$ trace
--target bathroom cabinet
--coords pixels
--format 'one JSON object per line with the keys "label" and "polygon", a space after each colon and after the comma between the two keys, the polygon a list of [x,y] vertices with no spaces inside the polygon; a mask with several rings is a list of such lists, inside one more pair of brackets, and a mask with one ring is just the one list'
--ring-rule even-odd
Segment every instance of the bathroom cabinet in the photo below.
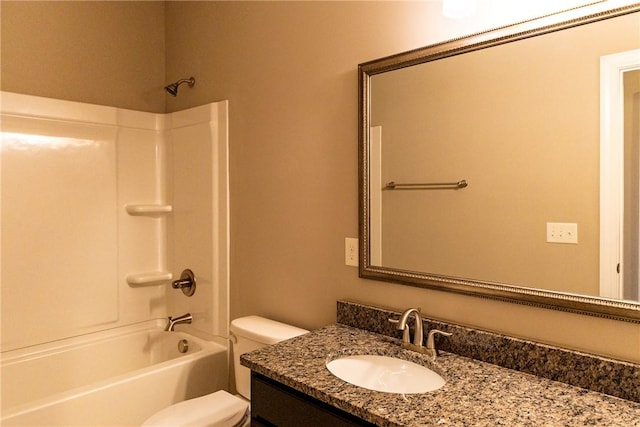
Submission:
{"label": "bathroom cabinet", "polygon": [[351,426],[370,426],[374,425],[302,393],[265,376],[252,372],[251,379],[251,404],[252,426],[271,426],[286,427],[290,426],[323,427],[330,426],[334,427]]}

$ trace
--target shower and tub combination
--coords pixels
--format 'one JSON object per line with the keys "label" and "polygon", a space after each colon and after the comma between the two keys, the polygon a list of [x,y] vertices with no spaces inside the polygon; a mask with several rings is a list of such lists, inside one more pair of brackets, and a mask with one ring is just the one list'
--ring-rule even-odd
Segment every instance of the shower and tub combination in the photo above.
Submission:
{"label": "shower and tub combination", "polygon": [[13,351],[2,359],[3,413],[2,426],[48,425],[113,426],[140,425],[149,415],[171,404],[227,388],[227,350],[225,346],[181,332],[164,332],[164,322],[158,320],[132,326],[128,326]]}
{"label": "shower and tub combination", "polygon": [[[159,114],[0,92],[1,127],[2,291],[2,414],[1,425],[139,425],[151,414],[168,405],[228,387],[228,164],[228,103],[223,101],[169,114]],[[191,297],[187,281],[179,274],[187,267],[198,274],[198,292]],[[168,315],[190,314],[172,326],[173,331],[165,331]]]}

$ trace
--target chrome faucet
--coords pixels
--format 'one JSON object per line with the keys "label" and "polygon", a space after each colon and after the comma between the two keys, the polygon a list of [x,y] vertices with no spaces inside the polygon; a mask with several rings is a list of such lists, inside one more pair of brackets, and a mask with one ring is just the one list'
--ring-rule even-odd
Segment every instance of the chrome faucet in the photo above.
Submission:
{"label": "chrome faucet", "polygon": [[[410,308],[403,312],[398,320],[394,319],[389,319],[390,322],[397,323],[396,329],[403,331],[402,347],[416,351],[423,352],[424,349],[423,344],[423,326],[419,308]],[[413,343],[410,342],[410,334],[408,324],[408,320],[412,314],[415,320],[415,325]]]}
{"label": "chrome faucet", "polygon": [[[407,323],[409,318],[413,313],[415,322],[415,328],[414,332],[413,345],[420,347],[424,346],[423,345],[423,328],[422,319],[420,315],[420,308],[411,308],[404,311],[401,316],[398,322],[397,329],[402,330],[408,329]],[[403,344],[404,342],[408,343],[408,333],[405,337],[403,334]]]}
{"label": "chrome faucet", "polygon": [[[431,330],[428,334],[426,347],[423,346],[424,335],[422,319],[420,313],[420,308],[411,308],[404,311],[401,315],[399,319],[389,319],[390,322],[397,324],[397,329],[403,331],[402,348],[411,350],[428,355],[434,362],[438,354],[435,344],[435,335],[440,334],[446,336],[451,336],[452,334],[435,329]],[[410,334],[408,325],[408,321],[411,315],[415,318],[415,325],[413,342],[410,342]]]}
{"label": "chrome faucet", "polygon": [[180,324],[191,324],[193,319],[192,315],[189,313],[184,314],[184,315],[174,318],[173,319],[170,315],[168,318],[168,322],[165,328],[165,331],[174,331],[174,329],[175,325]]}

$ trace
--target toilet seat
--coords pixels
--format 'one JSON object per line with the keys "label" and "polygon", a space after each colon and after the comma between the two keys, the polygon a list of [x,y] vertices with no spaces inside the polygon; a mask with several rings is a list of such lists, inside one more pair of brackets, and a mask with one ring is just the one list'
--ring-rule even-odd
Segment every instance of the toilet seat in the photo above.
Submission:
{"label": "toilet seat", "polygon": [[142,427],[184,427],[189,426],[218,427],[236,427],[249,425],[249,402],[222,390],[204,396],[183,401],[167,407],[151,416],[143,423]]}

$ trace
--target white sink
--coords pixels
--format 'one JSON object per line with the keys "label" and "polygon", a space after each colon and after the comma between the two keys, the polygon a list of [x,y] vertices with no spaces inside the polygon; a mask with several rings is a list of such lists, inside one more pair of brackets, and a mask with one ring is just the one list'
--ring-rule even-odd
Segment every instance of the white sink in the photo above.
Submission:
{"label": "white sink", "polygon": [[329,371],[337,377],[351,384],[375,391],[406,394],[430,392],[440,388],[445,384],[445,380],[435,372],[425,367],[415,363],[392,357],[375,355],[358,355],[354,356],[346,356],[335,359],[326,364]]}

